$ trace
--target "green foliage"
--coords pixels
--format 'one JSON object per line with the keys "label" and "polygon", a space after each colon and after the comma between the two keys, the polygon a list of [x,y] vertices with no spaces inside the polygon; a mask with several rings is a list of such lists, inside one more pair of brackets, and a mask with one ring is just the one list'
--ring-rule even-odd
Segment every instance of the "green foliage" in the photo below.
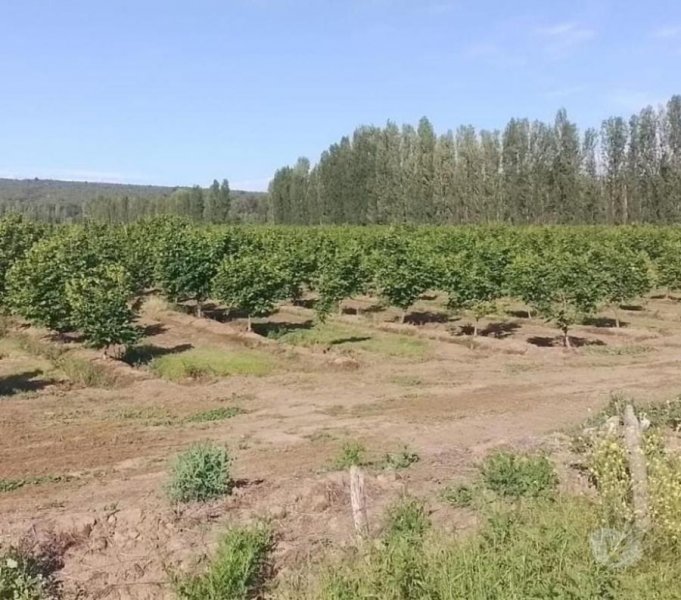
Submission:
{"label": "green foliage", "polygon": [[425,507],[422,501],[412,497],[406,496],[388,508],[385,519],[385,524],[384,529],[386,537],[391,538],[403,537],[417,540],[422,538],[431,526]]}
{"label": "green foliage", "polygon": [[213,293],[216,299],[224,303],[230,308],[245,311],[249,318],[249,331],[250,329],[250,317],[266,315],[273,311],[277,302],[284,299],[290,290],[290,286],[286,276],[287,272],[280,269],[275,263],[263,260],[256,255],[245,255],[226,259],[219,267],[213,282]]}
{"label": "green foliage", "polygon": [[352,466],[362,466],[368,464],[366,457],[366,449],[364,445],[356,441],[349,441],[344,443],[338,455],[333,462],[333,467],[338,470],[343,470],[348,469]]}
{"label": "green foliage", "polygon": [[32,322],[61,331],[73,328],[71,308],[66,295],[67,282],[105,264],[115,262],[112,255],[113,250],[105,245],[106,233],[99,228],[76,227],[69,229],[63,229],[54,235],[35,243],[22,259],[13,264],[7,275],[7,301],[12,310]]}
{"label": "green foliage", "polygon": [[110,265],[95,268],[68,281],[65,288],[66,300],[71,312],[70,320],[73,326],[84,335],[86,341],[95,347],[104,347],[114,344],[131,345],[140,338],[140,331],[133,323],[135,315],[130,306],[132,294],[132,285],[128,273],[120,266]]}
{"label": "green foliage", "polygon": [[554,469],[550,461],[545,456],[522,456],[506,452],[499,452],[486,458],[482,467],[482,475],[484,483],[489,489],[503,496],[510,496],[515,497],[526,496],[535,497],[551,493],[554,489],[558,482]]}
{"label": "green foliage", "polygon": [[156,258],[155,273],[156,282],[168,299],[174,302],[192,299],[197,301],[199,316],[201,311],[201,303],[209,296],[213,280],[221,257],[216,255],[214,241],[209,231],[199,229],[168,219],[159,232],[158,253]]}
{"label": "green foliage", "polygon": [[320,259],[318,274],[314,284],[319,294],[319,298],[314,308],[322,322],[334,308],[339,310],[341,302],[365,291],[368,283],[368,275],[363,252],[357,244],[350,243],[340,248],[336,247],[323,253]]}
{"label": "green foliage", "polygon": [[470,507],[473,503],[475,496],[474,490],[470,485],[461,484],[460,485],[448,486],[442,491],[441,496],[444,501],[458,508],[463,508]]}
{"label": "green foliage", "polygon": [[236,527],[227,531],[220,541],[216,554],[203,574],[186,577],[176,577],[174,587],[179,598],[185,600],[246,600],[250,598],[261,597],[268,568],[268,561],[273,542],[273,535],[264,524],[246,527]]}
{"label": "green foliage", "polygon": [[170,481],[167,489],[169,498],[175,502],[206,501],[230,493],[233,483],[230,474],[231,458],[226,448],[208,442],[193,445],[177,457],[172,465],[170,475]]}
{"label": "green foliage", "polygon": [[419,456],[416,452],[409,450],[406,446],[399,452],[386,454],[383,460],[383,464],[385,468],[399,470],[408,468],[420,460]]}
{"label": "green foliage", "polygon": [[54,581],[37,559],[15,549],[10,549],[9,551],[0,553],[0,600],[57,600],[57,589]]}
{"label": "green foliage", "polygon": [[0,306],[4,306],[5,302],[6,278],[8,272],[14,263],[21,259],[36,241],[40,239],[45,232],[45,227],[25,220],[20,215],[10,215],[0,219]]}
{"label": "green foliage", "polygon": [[681,241],[676,240],[674,241],[668,241],[664,246],[659,258],[655,261],[655,265],[657,273],[657,283],[668,290],[677,290],[681,289]]}

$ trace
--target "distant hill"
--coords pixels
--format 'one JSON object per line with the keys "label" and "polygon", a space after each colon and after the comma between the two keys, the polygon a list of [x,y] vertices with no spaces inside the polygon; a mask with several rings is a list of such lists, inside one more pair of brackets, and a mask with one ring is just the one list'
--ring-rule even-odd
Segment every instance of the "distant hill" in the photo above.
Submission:
{"label": "distant hill", "polygon": [[[137,202],[147,200],[155,202],[192,189],[184,186],[167,186],[68,181],[45,179],[16,179],[0,178],[0,213],[11,212],[20,212],[34,218],[53,221],[69,221],[80,220],[85,212],[85,207],[102,202],[109,202],[125,198]],[[267,193],[261,192],[231,190],[231,213],[234,220],[254,223],[265,222],[267,214]]]}

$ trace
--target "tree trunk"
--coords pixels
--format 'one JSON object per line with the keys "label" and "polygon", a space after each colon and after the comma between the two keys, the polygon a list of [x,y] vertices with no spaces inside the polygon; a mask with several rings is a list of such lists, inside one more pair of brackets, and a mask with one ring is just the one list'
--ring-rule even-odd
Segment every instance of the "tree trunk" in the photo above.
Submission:
{"label": "tree trunk", "polygon": [[571,348],[570,337],[569,339],[568,329],[564,327],[563,332],[563,337],[564,347],[569,349]]}
{"label": "tree trunk", "polygon": [[615,320],[616,328],[620,328],[621,322],[620,324],[619,313],[617,307],[616,307],[612,310],[614,310]]}
{"label": "tree trunk", "polygon": [[403,310],[400,316],[400,324],[404,324],[407,315],[407,311],[405,310]]}
{"label": "tree trunk", "polygon": [[247,330],[248,332],[252,332],[252,322],[251,317],[249,314],[247,317]]}
{"label": "tree trunk", "polygon": [[198,300],[197,299],[196,311],[196,315],[199,319],[203,317],[203,310],[202,301]]}
{"label": "tree trunk", "polygon": [[624,420],[624,438],[629,456],[629,468],[631,476],[632,492],[632,499],[634,511],[634,521],[638,532],[645,533],[650,527],[649,504],[647,470],[646,458],[642,446],[642,426],[635,414],[633,407],[629,404],[625,407]]}
{"label": "tree trunk", "polygon": [[473,330],[473,337],[477,337],[478,333],[478,322],[477,319],[474,323]]}
{"label": "tree trunk", "polygon": [[532,318],[532,315],[531,308],[528,307],[527,310],[527,318],[530,319]]}
{"label": "tree trunk", "polygon": [[369,532],[366,503],[366,498],[364,486],[364,475],[360,468],[355,465],[350,467],[350,483],[351,503],[353,518],[355,529],[359,537],[366,538]]}

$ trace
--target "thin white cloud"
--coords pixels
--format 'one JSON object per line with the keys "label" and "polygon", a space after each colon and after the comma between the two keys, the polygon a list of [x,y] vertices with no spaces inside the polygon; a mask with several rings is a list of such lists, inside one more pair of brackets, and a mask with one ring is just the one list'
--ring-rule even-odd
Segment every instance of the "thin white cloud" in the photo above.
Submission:
{"label": "thin white cloud", "polygon": [[481,42],[472,44],[464,48],[461,55],[464,59],[471,60],[479,60],[485,62],[490,65],[503,68],[508,67],[519,67],[524,66],[527,62],[527,58],[509,51],[499,44],[488,42]]}
{"label": "thin white cloud", "polygon": [[538,27],[535,31],[543,44],[543,49],[545,54],[554,59],[558,59],[567,57],[580,47],[592,40],[596,37],[596,31],[575,22],[562,22],[550,26]]}
{"label": "thin white cloud", "polygon": [[653,37],[659,39],[668,39],[681,38],[681,24],[676,26],[667,26],[661,27],[653,31]]}

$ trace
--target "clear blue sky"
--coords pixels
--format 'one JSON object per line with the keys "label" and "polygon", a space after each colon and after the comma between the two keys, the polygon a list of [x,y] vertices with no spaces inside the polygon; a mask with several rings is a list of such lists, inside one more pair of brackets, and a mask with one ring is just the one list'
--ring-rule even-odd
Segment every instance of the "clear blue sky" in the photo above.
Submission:
{"label": "clear blue sky", "polygon": [[511,116],[551,119],[561,105],[580,126],[598,125],[604,116],[629,113],[681,92],[681,1],[669,0],[0,0],[0,176],[57,178],[167,184],[209,184],[213,178],[228,177],[234,188],[263,189],[276,168],[307,154],[314,162],[322,150],[361,123],[383,124],[387,119],[412,122],[427,114],[439,132],[465,123],[500,129]]}

